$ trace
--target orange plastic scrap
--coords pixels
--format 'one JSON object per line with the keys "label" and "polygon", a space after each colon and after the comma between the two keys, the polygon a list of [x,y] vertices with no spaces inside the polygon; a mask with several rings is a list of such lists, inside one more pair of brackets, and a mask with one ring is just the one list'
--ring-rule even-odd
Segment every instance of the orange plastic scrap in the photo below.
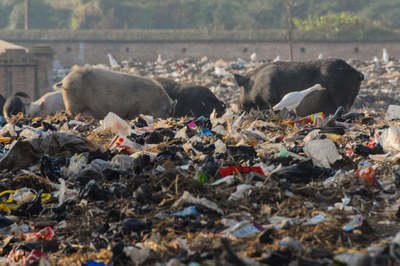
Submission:
{"label": "orange plastic scrap", "polygon": [[284,123],[288,124],[293,127],[299,124],[302,125],[310,124],[314,124],[314,122],[318,120],[325,119],[325,115],[323,112],[319,112],[296,120],[289,120]]}
{"label": "orange plastic scrap", "polygon": [[7,143],[11,141],[11,138],[9,137],[0,137],[0,143]]}
{"label": "orange plastic scrap", "polygon": [[230,175],[231,175],[236,172],[245,173],[255,172],[260,174],[265,175],[261,167],[256,166],[258,167],[239,166],[232,166],[230,167],[222,168],[218,171],[221,176],[224,177]]}

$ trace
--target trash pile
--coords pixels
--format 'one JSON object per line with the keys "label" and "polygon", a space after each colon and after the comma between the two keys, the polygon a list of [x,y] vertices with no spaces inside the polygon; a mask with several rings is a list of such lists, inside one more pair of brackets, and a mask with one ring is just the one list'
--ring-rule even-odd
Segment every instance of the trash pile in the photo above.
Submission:
{"label": "trash pile", "polygon": [[[212,88],[219,98],[230,104],[230,109],[222,116],[157,119],[144,114],[129,122],[110,112],[100,121],[84,118],[77,120],[69,119],[63,111],[53,116],[28,118],[18,114],[0,128],[0,228],[1,242],[0,263],[13,265],[287,265],[295,263],[301,265],[395,265],[400,263],[400,192],[400,169],[397,164],[400,158],[400,106],[393,105],[381,112],[382,105],[377,101],[377,113],[373,110],[329,116],[319,113],[301,118],[290,117],[283,111],[279,113],[252,111],[248,113],[236,112],[233,105],[238,92],[232,93],[234,86],[230,71],[241,71],[253,67],[246,63],[196,62],[186,59],[179,62],[146,64],[132,63],[128,72],[148,76],[156,75],[198,82]],[[371,81],[382,77],[370,74],[369,87],[377,86]],[[362,87],[360,102],[368,90]],[[381,97],[380,92],[373,97]]]}
{"label": "trash pile", "polygon": [[354,66],[360,71],[364,72],[365,80],[361,86],[360,92],[353,107],[354,110],[373,110],[379,112],[385,112],[390,104],[395,105],[399,105],[400,101],[397,95],[397,89],[400,84],[400,65],[398,61],[390,60],[387,64],[374,60],[376,61],[369,61],[363,62],[355,61]]}

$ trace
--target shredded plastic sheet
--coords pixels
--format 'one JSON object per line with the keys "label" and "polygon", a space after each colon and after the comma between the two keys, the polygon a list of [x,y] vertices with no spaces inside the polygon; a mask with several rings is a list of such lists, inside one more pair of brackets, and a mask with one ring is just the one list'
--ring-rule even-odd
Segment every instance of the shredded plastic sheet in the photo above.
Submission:
{"label": "shredded plastic sheet", "polygon": [[347,232],[349,232],[353,231],[353,230],[358,228],[364,224],[366,220],[362,215],[355,215],[352,220],[343,227],[343,230]]}
{"label": "shredded plastic sheet", "polygon": [[257,167],[239,166],[230,166],[232,167],[228,167],[219,169],[219,174],[223,177],[234,174],[235,172],[246,173],[254,172],[264,175],[264,173],[261,167]]}
{"label": "shredded plastic sheet", "polygon": [[199,204],[204,206],[221,214],[223,214],[223,210],[219,208],[217,204],[205,198],[196,198],[189,193],[188,191],[184,191],[184,192],[180,199],[176,201],[173,205],[175,207],[182,206],[180,205],[184,203],[195,204]]}

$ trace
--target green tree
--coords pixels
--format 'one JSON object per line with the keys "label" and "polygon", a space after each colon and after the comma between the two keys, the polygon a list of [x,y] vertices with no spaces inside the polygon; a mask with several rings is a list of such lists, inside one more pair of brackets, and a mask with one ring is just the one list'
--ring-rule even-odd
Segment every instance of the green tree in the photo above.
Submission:
{"label": "green tree", "polygon": [[14,7],[18,2],[18,0],[0,0],[0,28],[5,28],[8,26],[10,18],[10,15]]}
{"label": "green tree", "polygon": [[390,28],[396,29],[400,29],[400,1],[396,0],[388,0],[384,1],[375,1],[368,5],[362,10],[360,11],[360,15],[367,17],[380,22],[384,26]]}
{"label": "green tree", "polygon": [[9,20],[7,26],[7,28],[12,29],[24,28],[24,4],[22,3],[18,3],[16,4],[15,4],[11,11],[9,16]]}
{"label": "green tree", "polygon": [[68,28],[69,24],[70,17],[70,13],[64,10],[60,9],[56,9],[51,6],[44,1],[30,0],[30,18],[31,22],[30,25],[32,29],[44,29],[49,28],[50,24],[52,28],[59,29]]}
{"label": "green tree", "polygon": [[323,35],[328,38],[345,36],[348,34],[357,34],[356,38],[357,37],[362,37],[370,30],[379,28],[379,24],[365,18],[362,18],[353,14],[345,12],[339,13],[329,13],[316,19],[308,19],[303,21],[295,18],[294,21],[295,26],[300,30],[306,32],[314,33],[319,35]]}
{"label": "green tree", "polygon": [[[271,29],[283,29],[285,9],[283,0],[145,0],[31,0],[31,28],[84,29],[211,29],[238,30]],[[366,26],[358,24],[363,30],[371,25],[370,21],[375,21],[382,26],[394,29],[400,28],[400,0],[394,0],[305,0],[293,0],[292,15],[300,21],[309,24],[313,21],[317,21],[322,17],[326,20],[333,20],[353,24],[357,21],[367,22]],[[23,0],[0,0],[0,28],[23,28]],[[331,34],[335,33],[335,28],[330,27]],[[344,14],[350,14],[348,18],[340,16]],[[351,23],[350,15],[356,18]],[[345,23],[346,28],[351,26]]]}

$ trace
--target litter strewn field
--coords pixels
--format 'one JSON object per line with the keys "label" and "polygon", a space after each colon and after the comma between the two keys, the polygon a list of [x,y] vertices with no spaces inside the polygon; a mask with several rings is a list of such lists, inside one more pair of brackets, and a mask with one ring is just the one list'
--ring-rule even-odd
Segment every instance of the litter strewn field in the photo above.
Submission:
{"label": "litter strewn field", "polygon": [[302,118],[294,118],[283,111],[278,113],[263,111],[240,112],[237,107],[238,89],[232,73],[244,74],[265,62],[248,62],[241,60],[234,62],[185,59],[173,62],[159,58],[158,62],[139,63],[126,61],[114,66],[114,70],[149,77],[167,77],[179,82],[189,82],[209,87],[228,108],[224,116],[170,118],[158,119],[143,115],[127,122],[111,112],[101,121],[84,117],[68,118],[64,111],[52,116],[29,118],[18,114],[0,129],[1,154],[0,205],[1,263],[15,265],[264,265],[400,265],[399,187],[400,183],[400,128],[396,108],[387,116],[388,105],[400,105],[400,99],[396,91],[399,85],[400,65],[396,61],[384,62],[349,62],[366,76],[351,113],[327,117],[321,113]]}

